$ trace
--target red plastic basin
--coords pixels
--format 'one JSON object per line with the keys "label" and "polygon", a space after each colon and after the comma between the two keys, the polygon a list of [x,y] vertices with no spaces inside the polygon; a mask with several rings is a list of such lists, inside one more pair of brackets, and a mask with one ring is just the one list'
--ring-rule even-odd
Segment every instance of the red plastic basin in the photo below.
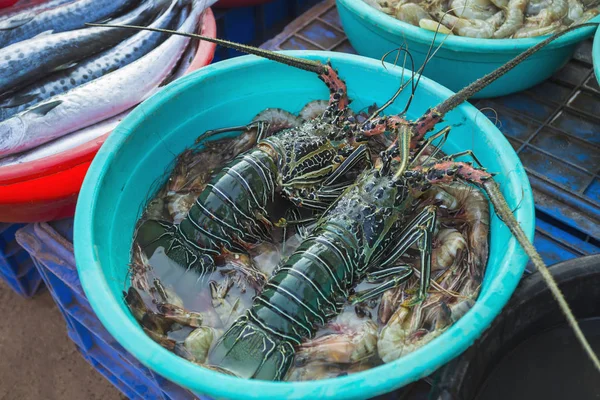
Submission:
{"label": "red plastic basin", "polygon": [[215,4],[214,8],[224,8],[245,7],[254,6],[271,2],[272,0],[220,0]]}
{"label": "red plastic basin", "polygon": [[0,8],[3,8],[12,6],[17,3],[18,0],[0,0]]}
{"label": "red plastic basin", "polygon": [[[95,155],[110,132],[105,135],[80,146],[61,153],[37,160],[17,165],[0,167],[0,222],[38,222],[54,220],[73,216],[79,191],[88,168]],[[199,45],[196,55],[187,72],[191,72],[209,64],[213,58],[216,45],[212,43],[202,41]],[[216,22],[211,9],[207,9],[202,22],[202,34],[211,37],[216,37]]]}

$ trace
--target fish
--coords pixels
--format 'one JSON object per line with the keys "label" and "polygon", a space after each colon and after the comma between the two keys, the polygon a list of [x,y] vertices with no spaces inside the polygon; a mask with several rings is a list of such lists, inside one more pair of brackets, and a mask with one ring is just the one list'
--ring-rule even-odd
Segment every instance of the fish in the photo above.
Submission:
{"label": "fish", "polygon": [[[86,28],[35,38],[0,49],[0,94],[5,96],[8,91],[13,92],[38,79],[55,71],[72,67],[76,62],[113,46],[133,34],[127,33],[123,34],[122,29]],[[144,23],[152,18],[166,5],[168,0],[153,0],[137,8],[118,20]]]}
{"label": "fish", "polygon": [[[144,57],[118,70],[57,96],[52,97],[41,103],[0,123],[0,158],[28,150],[120,113],[138,104],[154,93],[162,82],[170,75],[189,43],[189,38],[180,36],[172,36]],[[195,29],[204,10],[204,7],[197,7],[195,2],[189,15],[178,31],[192,33]]]}
{"label": "fish", "polygon": [[37,15],[41,12],[48,10],[67,3],[71,3],[76,0],[51,0],[47,1],[43,1],[32,4],[28,4],[23,6],[16,5],[9,8],[5,9],[0,12],[0,22],[14,17],[19,16],[20,18],[14,20],[16,21],[20,20]]}
{"label": "fish", "polygon": [[171,82],[178,79],[186,74],[188,69],[192,64],[198,50],[199,46],[199,41],[192,41],[188,44],[187,48],[181,58],[179,64],[177,68],[173,74],[167,78],[163,84]]}
{"label": "fish", "polygon": [[[66,135],[54,140],[29,150],[13,155],[5,157],[0,159],[0,168],[8,166],[26,163],[34,161],[61,153],[92,141],[97,140],[102,136],[115,129],[120,122],[135,108],[135,106],[120,114]],[[194,56],[198,49],[198,41],[190,41],[187,48],[173,74],[159,86],[164,86],[176,79],[185,75],[189,68]]]}
{"label": "fish", "polygon": [[36,13],[23,15],[20,14],[14,17],[0,22],[0,48],[28,39],[41,34],[64,32],[84,27],[86,22],[100,21],[114,16],[139,4],[141,0],[79,0]]}
{"label": "fish", "polygon": [[[72,68],[57,72],[39,80],[0,101],[0,122],[52,96],[57,95],[114,71],[131,63],[148,53],[167,38],[165,34],[145,31],[137,34],[123,41],[114,47],[80,62]],[[159,18],[149,26],[155,28],[174,28],[178,14],[185,5],[190,1],[172,0],[171,4]]]}
{"label": "fish", "polygon": [[0,168],[34,161],[67,151],[95,140],[115,129],[118,124],[128,115],[133,108],[115,116],[52,141],[31,150],[0,159]]}

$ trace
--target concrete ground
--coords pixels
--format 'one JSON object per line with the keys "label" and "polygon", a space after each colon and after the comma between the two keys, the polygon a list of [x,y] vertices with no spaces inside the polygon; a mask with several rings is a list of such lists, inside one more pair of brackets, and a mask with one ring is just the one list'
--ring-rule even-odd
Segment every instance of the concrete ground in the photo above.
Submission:
{"label": "concrete ground", "polygon": [[119,400],[126,398],[91,366],[87,363],[77,350],[75,345],[67,336],[65,322],[47,290],[43,290],[32,299],[23,299],[13,291],[0,279],[0,314],[2,321],[0,325],[0,400],[54,400],[87,399]]}

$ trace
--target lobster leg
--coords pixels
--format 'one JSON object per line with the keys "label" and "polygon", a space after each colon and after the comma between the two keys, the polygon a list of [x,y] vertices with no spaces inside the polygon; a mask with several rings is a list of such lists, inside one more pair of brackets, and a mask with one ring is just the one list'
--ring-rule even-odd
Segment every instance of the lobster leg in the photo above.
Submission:
{"label": "lobster leg", "polygon": [[[446,141],[451,128],[446,126],[445,128],[436,133],[428,138],[423,146],[417,154],[413,158],[414,160],[410,167],[420,164],[425,164],[430,158],[434,157],[440,150],[443,145]],[[443,138],[440,141],[435,147],[428,158],[426,162],[420,162],[419,159],[423,154],[426,149],[437,139],[441,137]]]}
{"label": "lobster leg", "polygon": [[352,152],[326,180],[322,184],[325,188],[339,182],[338,181],[342,176],[348,172],[361,161],[364,161],[368,163],[370,168],[370,161],[369,152],[367,146],[363,144],[359,146],[355,149]]}
{"label": "lobster leg", "polygon": [[404,254],[409,247],[416,243],[421,254],[420,267],[421,268],[419,291],[416,298],[411,303],[415,304],[425,299],[430,283],[431,255],[432,256],[431,248],[436,219],[436,207],[432,206],[427,206],[418,216],[413,219],[399,236],[394,246],[386,253],[386,258],[382,261],[377,261],[381,269],[368,275],[366,279],[380,279],[387,276],[394,275],[392,279],[372,289],[367,290],[352,296],[352,303],[355,304],[379,295],[385,291],[399,285],[412,275],[412,268],[408,272],[405,266],[390,267],[398,258]]}
{"label": "lobster leg", "polygon": [[466,150],[461,152],[446,156],[441,159],[441,161],[445,161],[454,160],[459,157],[464,156],[470,156],[473,160],[479,169],[484,169],[482,164],[476,156],[472,150]]}
{"label": "lobster leg", "polygon": [[379,280],[386,277],[392,277],[380,285],[374,288],[355,293],[356,294],[350,296],[348,300],[354,305],[378,296],[382,294],[386,291],[395,287],[406,281],[409,277],[413,275],[413,271],[411,267],[407,265],[400,265],[381,271],[377,271],[367,275],[366,281]]}
{"label": "lobster leg", "polygon": [[302,189],[297,189],[290,193],[289,198],[294,204],[303,208],[316,210],[319,212],[325,211],[331,203],[340,196],[343,191],[355,181],[344,179],[344,175],[352,170],[359,162],[364,161],[370,165],[370,158],[367,146],[361,144],[347,157],[343,161],[336,169],[319,187],[316,191],[308,192]]}
{"label": "lobster leg", "polygon": [[222,128],[207,131],[201,135],[196,139],[195,143],[198,144],[216,135],[223,133],[240,131],[245,132],[249,131],[252,129],[258,129],[257,138],[257,142],[269,135],[267,133],[269,129],[269,123],[262,121],[254,121],[249,124],[245,125]]}

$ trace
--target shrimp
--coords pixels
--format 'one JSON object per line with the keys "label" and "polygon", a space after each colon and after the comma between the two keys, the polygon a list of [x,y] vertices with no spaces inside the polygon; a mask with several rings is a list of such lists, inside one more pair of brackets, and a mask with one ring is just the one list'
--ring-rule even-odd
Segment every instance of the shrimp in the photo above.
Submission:
{"label": "shrimp", "polygon": [[473,268],[471,272],[474,275],[483,275],[483,269],[487,263],[489,248],[488,244],[483,242],[481,238],[487,238],[489,233],[490,217],[488,200],[480,191],[468,185],[460,184],[450,184],[442,186],[443,190],[455,198],[457,203],[454,207],[461,209],[454,217],[456,222],[460,221],[465,223],[468,227],[468,231],[466,235],[469,249],[468,263]]}
{"label": "shrimp", "polygon": [[[380,333],[377,342],[377,349],[379,357],[387,363],[399,358],[419,348],[439,336],[454,322],[467,312],[474,303],[474,299],[479,293],[480,284],[476,278],[472,276],[468,268],[449,268],[444,272],[437,286],[444,290],[437,290],[429,294],[426,300],[412,307],[406,304],[411,304],[410,299],[402,304],[392,315]],[[412,279],[412,285],[417,285],[417,279]],[[459,293],[458,297],[455,293]]]}
{"label": "shrimp", "polygon": [[158,311],[162,317],[166,319],[182,325],[193,327],[198,327],[202,326],[202,322],[205,318],[203,314],[196,312],[187,310],[182,307],[173,304],[167,303],[162,303],[157,305]]}
{"label": "shrimp", "polygon": [[233,304],[225,298],[235,282],[227,276],[220,284],[215,281],[210,281],[209,284],[211,295],[211,302],[214,310],[218,316],[223,327],[228,327],[229,323],[231,322],[245,311],[243,307],[240,306],[240,299],[238,298]]}
{"label": "shrimp", "polygon": [[461,263],[463,256],[467,249],[467,243],[462,234],[455,229],[442,229],[436,236],[432,254],[432,273],[440,269],[446,270],[446,269],[451,268]]}
{"label": "shrimp", "polygon": [[525,10],[526,16],[529,17],[537,15],[545,8],[549,5],[550,0],[529,0]]}
{"label": "shrimp", "polygon": [[440,23],[430,19],[421,19],[419,22],[419,27],[442,34],[453,35],[452,31],[445,26]]}
{"label": "shrimp", "polygon": [[493,16],[493,15],[500,10],[489,0],[451,0],[450,5],[451,9],[453,9],[454,14],[462,18],[469,19],[485,20]]}
{"label": "shrimp", "polygon": [[503,21],[503,13],[499,12],[487,20],[470,20],[463,18],[459,18],[450,14],[437,13],[437,16],[443,24],[453,31],[456,31],[459,35],[477,38],[489,38],[493,37],[494,33]]}
{"label": "shrimp", "polygon": [[341,314],[332,322],[325,326],[333,332],[305,342],[298,348],[294,362],[294,366],[289,370],[287,381],[300,381],[335,377],[361,371],[372,367],[366,361],[376,354],[378,330],[377,325],[369,319],[359,319],[354,311],[349,311]]}
{"label": "shrimp", "polygon": [[215,329],[204,326],[203,327],[199,327],[190,333],[188,337],[184,341],[183,345],[191,357],[193,362],[200,363],[204,363],[207,357],[209,349],[212,344],[215,337],[220,336]]}
{"label": "shrimp", "polygon": [[[402,306],[393,314],[385,327],[381,330],[377,343],[377,349],[379,357],[386,363],[393,361],[421,347],[443,333],[451,323],[451,312],[446,305],[445,301],[447,296],[438,293],[429,295],[426,301],[421,303],[412,309],[407,307]],[[433,327],[432,331],[426,330],[423,326]]]}
{"label": "shrimp", "polygon": [[384,325],[388,323],[390,318],[394,313],[397,309],[399,304],[403,303],[406,299],[406,295],[404,289],[405,285],[401,283],[401,285],[391,289],[387,290],[382,296],[378,310],[378,318],[380,322]]}
{"label": "shrimp", "polygon": [[498,29],[493,35],[494,38],[506,38],[512,35],[523,25],[524,21],[524,13],[526,8],[527,0],[510,0],[507,5],[505,9],[506,13],[506,20]]}
{"label": "shrimp", "polygon": [[568,0],[568,12],[567,16],[564,21],[566,25],[568,25],[574,22],[579,20],[583,17],[584,11],[584,7],[582,3],[578,0]]}
{"label": "shrimp", "polygon": [[304,381],[322,379],[334,378],[348,375],[354,373],[360,372],[375,367],[375,365],[368,363],[359,363],[349,366],[334,365],[322,362],[320,363],[310,363],[300,367],[294,366],[289,370],[286,381]]}
{"label": "shrimp", "polygon": [[549,25],[545,26],[526,25],[518,30],[513,36],[513,38],[525,38],[541,36],[553,33],[560,30],[563,26],[561,21],[556,21]]}
{"label": "shrimp", "polygon": [[404,4],[397,7],[395,15],[397,19],[411,24],[415,26],[419,26],[419,22],[424,19],[429,19],[429,14],[421,6],[414,4]]}
{"label": "shrimp", "polygon": [[600,7],[596,7],[588,10],[584,12],[580,18],[572,22],[571,26],[582,24],[586,22],[600,14]]}
{"label": "shrimp", "polygon": [[[553,25],[557,22],[561,22],[565,16],[567,16],[569,9],[569,5],[567,0],[552,0],[547,7],[544,7],[537,15],[527,18],[528,22],[533,25],[537,25],[538,29],[544,28]],[[534,29],[530,30],[534,32]]]}
{"label": "shrimp", "polygon": [[132,262],[130,266],[131,274],[131,282],[134,287],[144,292],[149,293],[151,292],[151,286],[148,280],[148,273],[152,268],[148,258],[139,245],[135,243],[133,250],[132,258]]}
{"label": "shrimp", "polygon": [[375,354],[377,338],[377,325],[372,321],[368,319],[364,320],[358,318],[353,311],[340,314],[333,322],[326,326],[334,332],[302,343],[297,351],[295,361],[296,365],[303,365],[309,362],[321,362],[343,364],[351,364],[359,362],[368,358]]}

